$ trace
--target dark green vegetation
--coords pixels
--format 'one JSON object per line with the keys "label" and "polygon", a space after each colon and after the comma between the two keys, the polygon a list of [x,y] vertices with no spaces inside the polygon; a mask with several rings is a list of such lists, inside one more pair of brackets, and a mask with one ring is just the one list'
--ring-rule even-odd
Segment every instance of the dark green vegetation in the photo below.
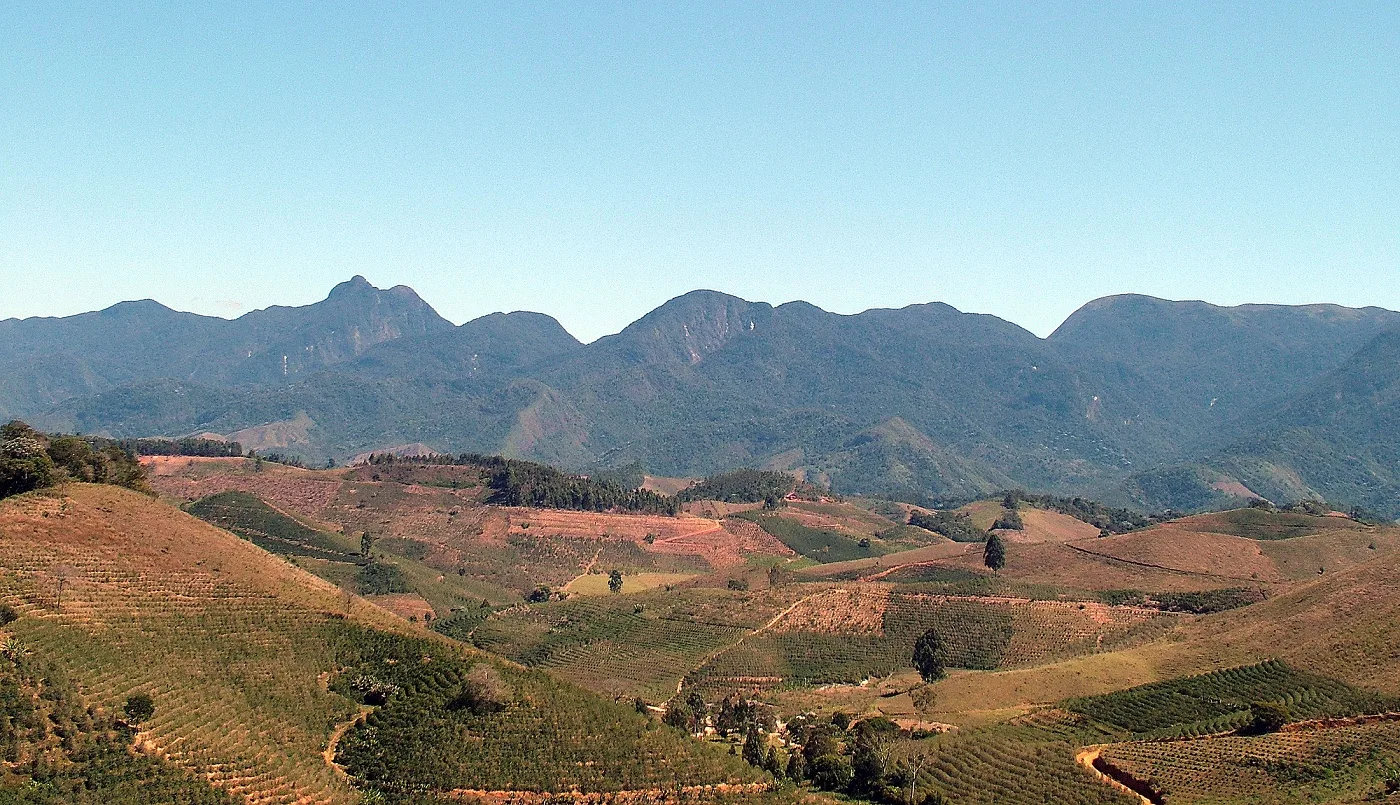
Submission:
{"label": "dark green vegetation", "polygon": [[1164,611],[1203,614],[1221,612],[1246,606],[1265,600],[1266,596],[1261,590],[1254,588],[1226,588],[1206,591],[1145,593],[1135,590],[1114,590],[1099,592],[1098,597],[1105,603],[1111,605],[1123,605],[1156,608]]}
{"label": "dark green vegetation", "polygon": [[133,455],[107,440],[97,440],[74,436],[55,436],[39,433],[21,421],[13,421],[0,427],[0,498],[31,491],[67,481],[115,484],[140,491],[148,491],[144,472]]}
{"label": "dark green vegetation", "polygon": [[1114,495],[1152,510],[1219,504],[1227,495],[1210,484],[1233,479],[1279,502],[1315,495],[1397,516],[1395,368],[1400,315],[1376,309],[1258,306],[1231,308],[1122,295],[1089,303],[1045,340],[992,316],[968,315],[938,303],[840,317],[799,302],[775,307],[701,290],[671,301],[615,335],[582,346],[545,315],[496,314],[453,328],[405,287],[380,292],[357,277],[314,306],[263,310],[230,322],[173,312],[151,302],[131,303],[74,318],[0,322],[0,414],[31,415],[46,428],[132,435],[235,431],[303,416],[311,425],[298,449],[312,465],[386,445],[422,442],[450,451],[501,452],[585,471],[627,466],[669,476],[703,475],[743,465],[798,470],[842,493],[885,493],[918,503],[981,495],[1016,486],[1064,494]]}
{"label": "dark green vegetation", "polygon": [[737,503],[777,502],[793,490],[796,482],[790,474],[749,469],[740,470],[710,476],[680,491],[677,496],[682,501],[712,500]]}
{"label": "dark green vegetation", "polygon": [[253,494],[239,491],[229,491],[208,496],[188,505],[186,511],[197,517],[234,533],[273,553],[333,559],[345,561],[351,558],[347,550],[348,540],[343,536],[329,534],[310,527],[270,506]]}
{"label": "dark green vegetation", "polygon": [[1259,540],[1280,540],[1313,534],[1323,530],[1336,528],[1348,521],[1296,512],[1279,512],[1256,508],[1244,508],[1214,514],[1201,526],[1203,530]]}
{"label": "dark green vegetation", "polygon": [[180,456],[203,457],[238,457],[244,455],[242,445],[237,442],[191,437],[176,439],[127,439],[113,440],[122,450],[140,456]]}
{"label": "dark green vegetation", "polygon": [[371,467],[434,465],[479,468],[491,492],[489,502],[500,505],[587,511],[619,511],[676,515],[680,506],[676,499],[639,488],[625,488],[608,476],[597,478],[568,474],[545,464],[494,456],[466,453],[461,455],[400,458],[390,454],[375,454],[370,457]]}
{"label": "dark green vegetation", "polygon": [[1170,737],[1208,734],[1250,727],[1261,702],[1282,706],[1289,720],[1347,716],[1383,712],[1400,706],[1396,700],[1358,689],[1338,681],[1295,670],[1280,661],[1269,661],[1256,665],[1220,670],[1201,675],[1155,683],[1091,698],[1071,700],[1065,708],[1140,737]]}
{"label": "dark green vegetation", "polygon": [[927,513],[915,511],[909,515],[909,524],[941,535],[958,542],[985,542],[989,536],[987,532],[975,526],[968,514],[951,511],[938,511]]}
{"label": "dark green vegetation", "polygon": [[[87,705],[61,668],[50,664],[15,640],[0,651],[0,805],[146,805],[150,803],[178,803],[182,805],[232,805],[235,799],[185,772],[129,750],[134,734],[128,725]],[[137,713],[126,713],[128,723],[137,723],[151,714],[143,705],[151,700],[137,693]]]}
{"label": "dark green vegetation", "polygon": [[1156,519],[1131,509],[1110,506],[1081,497],[1067,497],[1045,494],[1031,494],[1021,490],[1012,490],[1004,495],[1007,502],[1026,503],[1034,507],[1062,513],[1112,533],[1124,533],[1151,525]]}
{"label": "dark green vegetation", "polygon": [[628,789],[667,789],[694,784],[759,781],[764,776],[716,748],[692,743],[684,734],[664,727],[628,708],[553,683],[548,677],[519,671],[483,658],[461,656],[433,642],[352,628],[339,648],[338,663],[342,669],[331,682],[334,691],[375,708],[364,724],[354,727],[340,743],[337,758],[363,786],[384,793],[393,801],[460,788],[538,790],[614,791]]}
{"label": "dark green vegetation", "polygon": [[820,562],[837,562],[880,555],[886,552],[881,543],[834,531],[812,528],[776,514],[757,512],[747,512],[735,516],[753,521],[797,553]]}

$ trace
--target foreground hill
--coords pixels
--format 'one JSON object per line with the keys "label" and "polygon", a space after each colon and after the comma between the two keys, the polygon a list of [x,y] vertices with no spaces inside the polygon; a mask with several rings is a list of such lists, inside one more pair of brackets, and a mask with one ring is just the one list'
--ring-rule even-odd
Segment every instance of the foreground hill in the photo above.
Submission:
{"label": "foreground hill", "polygon": [[73,485],[0,502],[0,602],[16,610],[19,618],[5,627],[30,653],[60,667],[90,704],[110,713],[134,693],[151,695],[156,709],[134,738],[139,752],[168,761],[250,803],[348,803],[360,800],[357,787],[369,787],[394,799],[412,790],[424,797],[453,790],[615,791],[734,784],[733,797],[749,796],[761,774],[625,708],[433,636],[233,536],[142,495],[110,487]]}

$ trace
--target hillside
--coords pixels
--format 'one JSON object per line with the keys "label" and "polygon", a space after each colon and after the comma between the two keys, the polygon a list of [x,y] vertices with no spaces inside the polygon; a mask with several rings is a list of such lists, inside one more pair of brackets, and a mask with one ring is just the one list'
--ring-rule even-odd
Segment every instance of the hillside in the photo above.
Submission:
{"label": "hillside", "polygon": [[[431,774],[429,790],[466,789],[603,790],[664,788],[757,780],[751,769],[623,708],[436,638],[241,540],[142,495],[111,487],[75,485],[0,502],[0,601],[16,610],[19,618],[6,627],[28,650],[63,669],[90,703],[109,712],[134,692],[152,696],[156,713],[134,738],[140,752],[173,763],[252,803],[355,802],[357,786],[374,788],[393,798],[408,790],[423,790],[421,774]],[[457,711],[443,706],[471,679],[490,677],[493,694]],[[376,731],[409,754],[377,749]],[[336,724],[345,737],[323,757]],[[326,761],[333,755],[350,776]],[[433,756],[431,768],[416,761]]]}

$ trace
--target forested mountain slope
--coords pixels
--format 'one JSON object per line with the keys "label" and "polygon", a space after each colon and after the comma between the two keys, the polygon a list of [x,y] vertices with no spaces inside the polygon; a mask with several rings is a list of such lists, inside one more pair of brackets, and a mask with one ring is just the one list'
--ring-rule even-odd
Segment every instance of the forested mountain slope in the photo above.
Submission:
{"label": "forested mountain slope", "polygon": [[[1340,373],[1373,377],[1348,361],[1385,362],[1357,351],[1400,324],[1400,314],[1375,308],[1247,306],[1232,308],[1123,295],[1089,303],[1046,340],[993,316],[966,314],[939,303],[839,316],[798,301],[775,307],[711,291],[696,291],[672,300],[616,334],[583,346],[547,315],[493,314],[454,328],[403,287],[380,292],[359,279],[338,286],[326,302],[304,308],[274,308],[228,322],[176,313],[148,302],[67,319],[0,322],[0,409],[13,414],[45,408],[29,419],[47,429],[145,436],[211,432],[233,435],[246,445],[295,453],[317,462],[419,441],[441,451],[501,452],[586,471],[635,463],[654,475],[693,476],[749,465],[802,472],[841,491],[891,494],[922,501],[973,496],[1011,485],[1074,494],[1110,494],[1141,505],[1195,508],[1256,483],[1279,498],[1316,493],[1375,507],[1388,493],[1383,444],[1370,445],[1385,411],[1320,414],[1338,399],[1320,386]],[[1332,484],[1319,477],[1352,460],[1347,444],[1379,449],[1368,476]]]}

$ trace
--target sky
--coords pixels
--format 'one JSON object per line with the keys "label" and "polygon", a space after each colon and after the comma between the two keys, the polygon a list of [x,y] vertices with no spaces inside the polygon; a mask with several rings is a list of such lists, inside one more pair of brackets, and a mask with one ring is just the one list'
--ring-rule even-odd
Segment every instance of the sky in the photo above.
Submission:
{"label": "sky", "polygon": [[1395,2],[1243,3],[698,3],[193,3],[167,4],[31,3],[0,3],[0,318],[70,314],[149,297],[178,309],[228,317],[273,304],[310,304],[356,273],[381,287],[408,284],[453,322],[518,308],[551,314],[583,341],[616,331],[668,299],[700,287],[776,304],[798,298],[840,313],[934,301],[1001,316],[1044,336],[1088,299],[1125,292],[1229,304],[1330,302],[1400,308],[1400,7]]}

